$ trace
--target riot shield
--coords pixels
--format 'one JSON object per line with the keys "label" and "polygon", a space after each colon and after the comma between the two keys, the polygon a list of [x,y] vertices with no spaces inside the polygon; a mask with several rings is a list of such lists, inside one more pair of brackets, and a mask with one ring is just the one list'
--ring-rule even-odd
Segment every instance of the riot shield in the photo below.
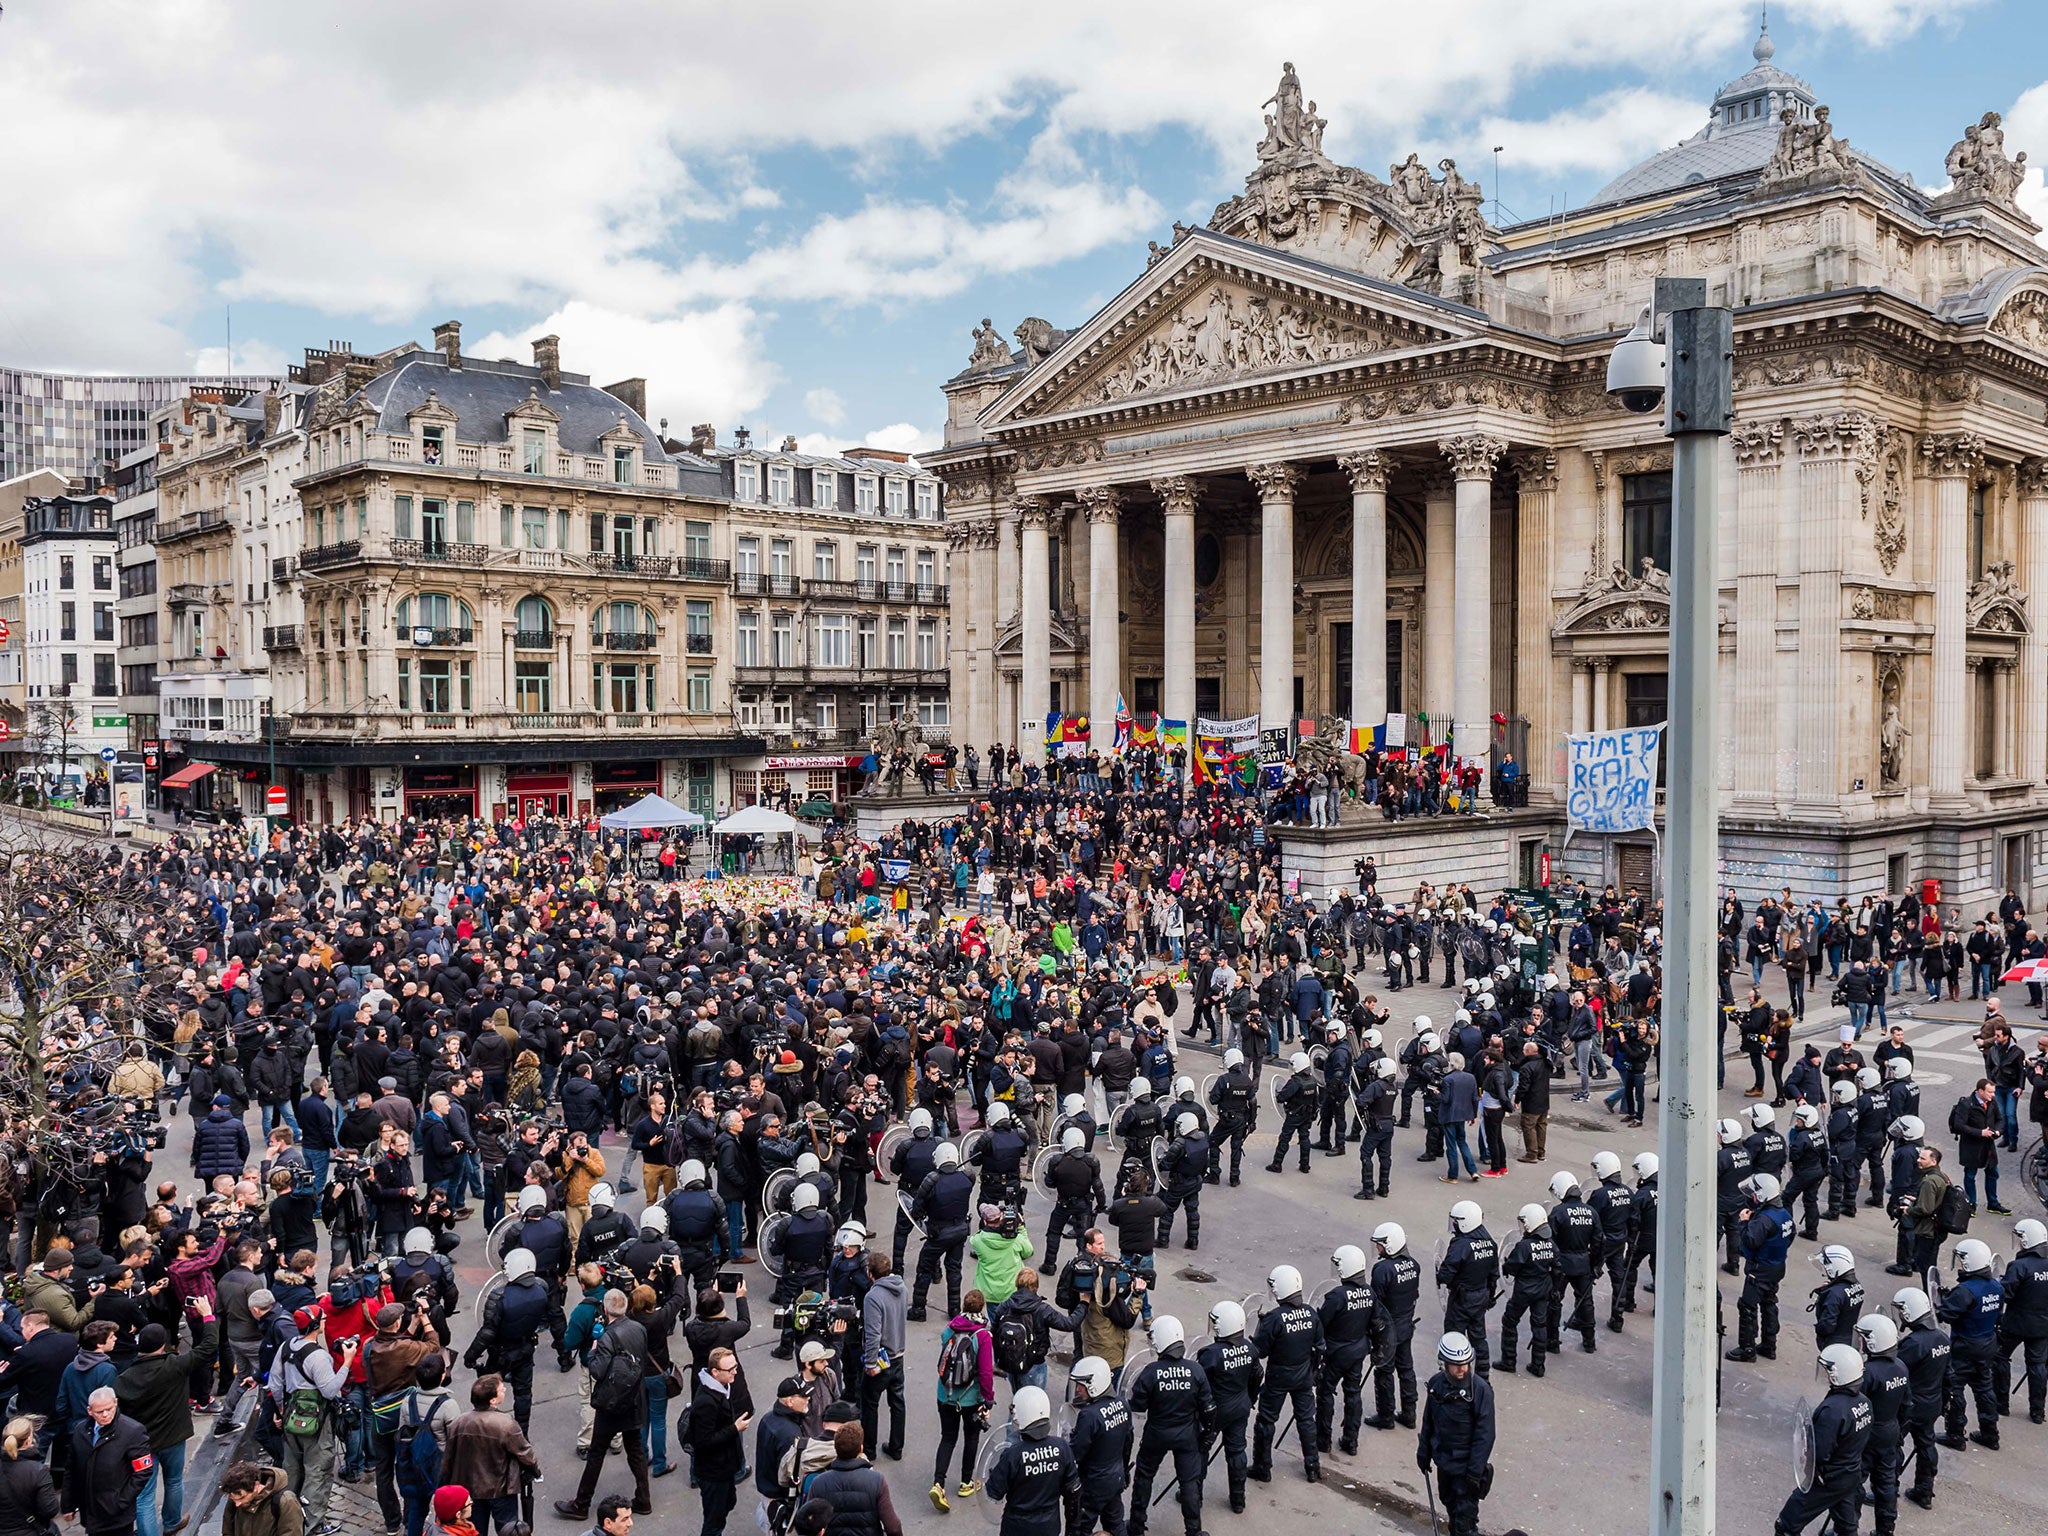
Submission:
{"label": "riot shield", "polygon": [[1315,1043],[1308,1046],[1305,1052],[1308,1056],[1313,1067],[1320,1073],[1328,1055],[1328,1046],[1323,1043]]}
{"label": "riot shield", "polygon": [[1802,1494],[1812,1489],[1816,1472],[1816,1451],[1812,1426],[1813,1410],[1811,1403],[1802,1397],[1792,1426],[1791,1443],[1791,1469],[1795,1485]]}
{"label": "riot shield", "polygon": [[983,1524],[992,1529],[1000,1528],[1003,1516],[1003,1503],[986,1495],[986,1486],[997,1463],[1010,1444],[1021,1435],[1014,1423],[1005,1423],[999,1428],[993,1428],[984,1437],[974,1465],[973,1479],[984,1490],[974,1498]]}
{"label": "riot shield", "polygon": [[1164,1166],[1165,1156],[1171,1145],[1169,1137],[1161,1135],[1153,1138],[1149,1148],[1149,1157],[1150,1165],[1156,1181]]}
{"label": "riot shield", "polygon": [[1206,1105],[1211,1102],[1210,1096],[1215,1086],[1224,1074],[1219,1071],[1207,1074],[1200,1080],[1200,1091],[1202,1102]]}
{"label": "riot shield", "polygon": [[[963,1133],[958,1143],[960,1162],[963,1167],[972,1166],[975,1156],[987,1142],[990,1133],[984,1129],[976,1128]],[[1020,1129],[1025,1122],[1019,1121]]]}
{"label": "riot shield", "polygon": [[513,1241],[517,1234],[521,1218],[516,1212],[505,1216],[492,1228],[486,1239],[485,1252],[495,1270],[503,1271],[506,1253],[515,1245]]}
{"label": "riot shield", "polygon": [[1055,1146],[1040,1153],[1030,1169],[1028,1186],[1029,1190],[1045,1197],[1049,1201],[1056,1197],[1051,1176],[1060,1159],[1066,1155],[1062,1148]]}
{"label": "riot shield", "polygon": [[506,1277],[501,1272],[493,1275],[480,1286],[476,1292],[471,1310],[478,1319],[482,1317],[490,1298],[502,1291],[507,1283]]}
{"label": "riot shield", "polygon": [[1123,1366],[1116,1372],[1114,1378],[1116,1390],[1121,1394],[1127,1394],[1139,1371],[1158,1357],[1142,1333],[1134,1330],[1130,1337]]}
{"label": "riot shield", "polygon": [[912,1132],[907,1125],[899,1123],[889,1126],[882,1134],[877,1145],[874,1159],[877,1178],[885,1184],[895,1181],[891,1168],[895,1150],[912,1139]]}
{"label": "riot shield", "polygon": [[773,1239],[778,1238],[791,1219],[787,1213],[777,1213],[767,1217],[762,1221],[758,1235],[758,1253],[762,1263],[769,1273],[779,1279],[784,1271],[784,1260],[772,1245]]}
{"label": "riot shield", "polygon": [[763,1211],[774,1212],[787,1212],[790,1208],[790,1195],[799,1177],[793,1168],[783,1168],[769,1175],[764,1181],[761,1202]]}
{"label": "riot shield", "polygon": [[898,1206],[921,1239],[927,1235],[925,1224],[914,1209],[914,1196],[908,1192],[898,1192]]}

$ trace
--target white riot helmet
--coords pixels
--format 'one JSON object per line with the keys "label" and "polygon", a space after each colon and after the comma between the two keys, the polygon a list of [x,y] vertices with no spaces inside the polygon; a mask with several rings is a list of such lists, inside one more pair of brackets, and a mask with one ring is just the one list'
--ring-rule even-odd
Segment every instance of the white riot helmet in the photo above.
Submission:
{"label": "white riot helmet", "polygon": [[1433,1030],[1433,1022],[1429,1014],[1417,1015],[1413,1023],[1413,1031],[1418,1037],[1426,1034],[1430,1034]]}
{"label": "white riot helmet", "polygon": [[1548,1185],[1549,1192],[1554,1199],[1562,1200],[1577,1194],[1579,1190],[1579,1182],[1575,1175],[1567,1171],[1560,1171],[1551,1178]]}
{"label": "white riot helmet", "polygon": [[1300,1295],[1303,1283],[1300,1273],[1294,1266],[1284,1264],[1275,1267],[1269,1274],[1269,1289],[1276,1299],[1282,1302]]}
{"label": "white riot helmet", "polygon": [[1838,1343],[1827,1346],[1820,1353],[1820,1364],[1832,1386],[1853,1386],[1862,1380],[1864,1372],[1864,1360],[1862,1354],[1852,1345]]}
{"label": "white riot helmet", "polygon": [[1050,1423],[1052,1415],[1050,1400],[1043,1388],[1025,1385],[1014,1393],[1012,1403],[1012,1415],[1017,1425],[1022,1429],[1028,1429],[1035,1425]]}
{"label": "white riot helmet", "polygon": [[1532,1202],[1523,1206],[1518,1213],[1518,1221],[1525,1233],[1533,1233],[1548,1222],[1549,1215],[1545,1208],[1538,1203]]}
{"label": "white riot helmet", "polygon": [[815,1210],[819,1203],[818,1191],[812,1184],[802,1183],[797,1185],[792,1193],[791,1200],[792,1211],[797,1214],[803,1214]]}
{"label": "white riot helmet", "polygon": [[1596,1179],[1604,1180],[1613,1177],[1619,1173],[1621,1166],[1619,1157],[1611,1151],[1603,1150],[1595,1154],[1591,1160],[1590,1167]]}
{"label": "white riot helmet", "polygon": [[849,1222],[839,1228],[835,1238],[835,1245],[841,1248],[850,1247],[863,1248],[868,1241],[870,1234],[867,1228],[859,1222]]}
{"label": "white riot helmet", "polygon": [[403,1245],[404,1253],[409,1257],[420,1255],[430,1255],[434,1250],[434,1241],[431,1231],[423,1226],[414,1226],[406,1232]]}
{"label": "white riot helmet", "polygon": [[[652,1232],[658,1235],[666,1235],[669,1229],[669,1219],[666,1209],[658,1205],[643,1209],[638,1218],[639,1230],[644,1233]],[[815,1201],[816,1190],[812,1188],[811,1193]]]}
{"label": "white riot helmet", "polygon": [[990,1105],[987,1120],[988,1128],[992,1130],[1010,1123],[1012,1116],[1008,1105],[998,1101]]}
{"label": "white riot helmet", "polygon": [[1163,1355],[1169,1349],[1185,1343],[1185,1333],[1182,1325],[1177,1317],[1169,1314],[1160,1314],[1153,1319],[1149,1329],[1149,1337],[1155,1351]]}
{"label": "white riot helmet", "polygon": [[611,1184],[600,1182],[593,1185],[590,1191],[588,1204],[594,1209],[613,1209],[616,1204],[616,1194]]}
{"label": "white riot helmet", "polygon": [[1232,1047],[1226,1050],[1223,1055],[1222,1060],[1223,1069],[1227,1071],[1241,1066],[1245,1063],[1243,1053],[1240,1049]]}
{"label": "white riot helmet", "polygon": [[1977,1239],[1966,1238],[1956,1244],[1955,1257],[1959,1276],[1989,1271],[1993,1263],[1993,1255],[1988,1245]]}
{"label": "white riot helmet", "polygon": [[921,1139],[930,1136],[933,1126],[931,1112],[922,1106],[911,1108],[906,1120],[914,1137]]}
{"label": "white riot helmet", "polygon": [[1856,1073],[1855,1082],[1859,1089],[1866,1091],[1874,1090],[1878,1087],[1882,1079],[1878,1071],[1873,1067],[1865,1066]]}
{"label": "white riot helmet", "polygon": [[515,1248],[505,1256],[504,1272],[508,1281],[517,1281],[536,1274],[536,1259],[533,1251],[523,1248]]}
{"label": "white riot helmet", "polygon": [[1069,1093],[1062,1101],[1062,1113],[1068,1115],[1077,1115],[1083,1112],[1086,1106],[1084,1096],[1079,1093]]}
{"label": "white riot helmet", "polygon": [[1375,1228],[1372,1234],[1372,1240],[1385,1256],[1393,1256],[1402,1253],[1406,1247],[1405,1231],[1399,1223],[1386,1222]]}
{"label": "white riot helmet", "polygon": [[1719,1144],[1725,1146],[1737,1144],[1742,1140],[1743,1134],[1741,1126],[1736,1120],[1725,1118],[1717,1123],[1717,1136]]}
{"label": "white riot helmet", "polygon": [[1837,1105],[1846,1106],[1854,1103],[1857,1093],[1855,1085],[1847,1080],[1838,1080],[1830,1088],[1831,1099]]}
{"label": "white riot helmet", "polygon": [[956,1169],[960,1160],[957,1147],[948,1141],[938,1147],[934,1154],[934,1167],[940,1169]]}
{"label": "white riot helmet", "polygon": [[1459,1332],[1448,1332],[1441,1336],[1437,1352],[1439,1360],[1446,1364],[1470,1364],[1474,1358],[1474,1349],[1467,1336]]}
{"label": "white riot helmet", "polygon": [[1454,1203],[1448,1212],[1451,1231],[1456,1234],[1469,1233],[1483,1224],[1483,1211],[1477,1202],[1467,1200]]}
{"label": "white riot helmet", "polygon": [[819,1160],[815,1153],[807,1151],[799,1154],[795,1160],[794,1170],[799,1177],[817,1174],[821,1168]]}
{"label": "white riot helmet", "polygon": [[1062,1149],[1069,1152],[1083,1151],[1086,1146],[1087,1134],[1081,1127],[1069,1127],[1062,1132],[1061,1145]]}
{"label": "white riot helmet", "polygon": [[1928,1317],[1932,1312],[1932,1303],[1924,1290],[1916,1287],[1909,1287],[1898,1290],[1892,1299],[1892,1304],[1902,1325],[1910,1325]]}
{"label": "white riot helmet", "polygon": [[1454,1024],[1466,1024],[1471,1022],[1471,1015],[1467,1010],[1460,1008],[1454,1015]]}
{"label": "white riot helmet", "polygon": [[1133,1101],[1140,1101],[1149,1100],[1153,1095],[1153,1086],[1148,1078],[1141,1076],[1133,1079],[1128,1091]]}
{"label": "white riot helmet", "polygon": [[518,1202],[518,1211],[522,1216],[531,1213],[546,1211],[548,1202],[547,1192],[539,1186],[529,1186],[521,1191]]}
{"label": "white riot helmet", "polygon": [[1384,1056],[1374,1059],[1373,1068],[1374,1075],[1381,1079],[1391,1079],[1397,1075],[1398,1068],[1393,1058]]}
{"label": "white riot helmet", "polygon": [[1925,1125],[1921,1117],[1914,1115],[1901,1115],[1887,1127],[1887,1134],[1900,1143],[1913,1143],[1921,1141],[1925,1134]]}
{"label": "white riot helmet", "polygon": [[1083,1389],[1090,1400],[1097,1399],[1107,1394],[1111,1387],[1112,1373],[1106,1361],[1099,1356],[1090,1356],[1076,1362],[1070,1373],[1070,1381]]}
{"label": "white riot helmet", "polygon": [[1861,1338],[1865,1354],[1874,1356],[1886,1354],[1897,1346],[1899,1335],[1897,1325],[1881,1312],[1871,1312],[1859,1317],[1853,1329]]}
{"label": "white riot helmet", "polygon": [[1794,1125],[1806,1129],[1816,1129],[1820,1123],[1820,1113],[1816,1106],[1802,1103],[1794,1108],[1792,1118]]}
{"label": "white riot helmet", "polygon": [[1299,1074],[1311,1070],[1312,1064],[1311,1058],[1304,1052],[1295,1052],[1289,1058],[1290,1073]]}
{"label": "white riot helmet", "polygon": [[1481,1010],[1491,1010],[1495,1005],[1495,998],[1491,992],[1482,992],[1477,1000]]}
{"label": "white riot helmet", "polygon": [[1356,1246],[1347,1244],[1339,1247],[1333,1252],[1331,1261],[1338,1278],[1346,1280],[1362,1275],[1367,1270],[1368,1260],[1363,1250]]}
{"label": "white riot helmet", "polygon": [[1856,1261],[1853,1252],[1845,1246],[1838,1244],[1828,1244],[1817,1254],[1812,1256],[1812,1262],[1819,1267],[1825,1278],[1831,1281],[1854,1273]]}
{"label": "white riot helmet", "polygon": [[1660,1163],[1656,1154],[1645,1152],[1637,1155],[1633,1161],[1632,1166],[1639,1179],[1654,1177],[1658,1174]]}
{"label": "white riot helmet", "polygon": [[680,1187],[686,1190],[708,1186],[709,1176],[704,1164],[699,1159],[687,1159],[682,1163],[678,1172]]}
{"label": "white riot helmet", "polygon": [[1432,1031],[1418,1035],[1417,1048],[1419,1054],[1424,1055],[1434,1054],[1441,1049],[1441,1043],[1439,1037]]}
{"label": "white riot helmet", "polygon": [[1176,1098],[1184,1099],[1192,1097],[1196,1091],[1196,1084],[1194,1079],[1187,1075],[1182,1075],[1175,1078],[1173,1084],[1173,1091]]}
{"label": "white riot helmet", "polygon": [[1903,1056],[1895,1056],[1888,1060],[1885,1069],[1886,1079],[1895,1082],[1909,1080],[1913,1072],[1913,1063]]}
{"label": "white riot helmet", "polygon": [[1377,1028],[1368,1028],[1361,1037],[1361,1044],[1367,1048],[1376,1050],[1381,1048],[1383,1044],[1383,1038],[1382,1031]]}
{"label": "white riot helmet", "polygon": [[1757,1104],[1749,1107],[1747,1112],[1752,1128],[1757,1131],[1775,1129],[1776,1119],[1775,1109],[1766,1104]]}
{"label": "white riot helmet", "polygon": [[1213,1305],[1208,1314],[1212,1333],[1218,1340],[1242,1334],[1246,1325],[1246,1317],[1242,1305],[1236,1301],[1224,1300]]}
{"label": "white riot helmet", "polygon": [[1176,1117],[1174,1124],[1174,1132],[1176,1136],[1183,1137],[1189,1136],[1200,1128],[1200,1121],[1198,1116],[1192,1113],[1182,1113]]}
{"label": "white riot helmet", "polygon": [[1740,1182],[1738,1187],[1753,1199],[1764,1204],[1769,1204],[1778,1198],[1781,1188],[1780,1182],[1776,1176],[1766,1173],[1755,1173]]}
{"label": "white riot helmet", "polygon": [[2024,1218],[2015,1223],[2013,1230],[2015,1242],[2019,1250],[2023,1252],[2048,1242],[2048,1225],[2034,1218]]}

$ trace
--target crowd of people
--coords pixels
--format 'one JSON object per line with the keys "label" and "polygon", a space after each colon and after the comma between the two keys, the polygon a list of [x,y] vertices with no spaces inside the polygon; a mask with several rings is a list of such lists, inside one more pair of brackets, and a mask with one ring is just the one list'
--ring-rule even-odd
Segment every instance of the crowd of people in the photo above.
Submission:
{"label": "crowd of people", "polygon": [[[15,1281],[0,1316],[0,1536],[74,1512],[91,1536],[163,1536],[187,1524],[186,1459],[201,1421],[242,1425],[220,1484],[230,1536],[305,1536],[334,1528],[336,1483],[369,1483],[388,1536],[482,1536],[533,1521],[538,1477],[574,1473],[553,1514],[614,1536],[654,1509],[652,1480],[687,1469],[707,1536],[723,1531],[750,1482],[770,1531],[901,1532],[884,1464],[906,1455],[909,1392],[930,1390],[938,1415],[929,1502],[996,1499],[1016,1536],[1144,1531],[1170,1485],[1188,1536],[1201,1531],[1204,1467],[1221,1456],[1230,1508],[1242,1511],[1291,1429],[1308,1480],[1375,1433],[1405,1436],[1454,1533],[1475,1532],[1496,1456],[1495,1374],[1555,1370],[1565,1332],[1593,1353],[1601,1326],[1622,1333],[1655,1272],[1657,1158],[1603,1150],[1495,1237],[1477,1200],[1461,1191],[1433,1258],[1391,1220],[1330,1251],[1326,1284],[1279,1263],[1256,1302],[1174,1294],[1157,1255],[1201,1247],[1205,1196],[1356,1151],[1356,1200],[1389,1199],[1398,1130],[1454,1185],[1545,1162],[1552,1092],[1603,1100],[1618,1132],[1644,1124],[1660,1023],[1657,908],[1632,892],[1565,890],[1537,905],[1457,887],[1385,894],[1372,861],[1323,899],[1287,887],[1256,799],[1016,778],[957,818],[902,824],[869,845],[830,831],[803,858],[800,890],[691,880],[582,824],[403,823],[275,833],[259,848],[227,829],[106,855],[94,878],[138,912],[129,992],[80,1002],[31,964],[6,985],[46,989],[74,1069],[47,1084],[65,1123],[107,1127],[68,1154],[17,1112],[0,1200]],[[2048,1231],[2022,1220],[2003,1274],[1978,1237],[1955,1243],[1952,1287],[1918,1288],[1976,1206],[1976,1174],[2018,1143],[2018,1092],[2048,1121],[2048,1035],[2027,1058],[1998,1019],[1986,1029],[1987,1080],[1947,1114],[1967,1184],[1951,1186],[1902,1043],[1858,1044],[1870,1019],[1786,1072],[1778,1098],[1718,1127],[1726,1262],[1743,1276],[1732,1361],[1773,1355],[1789,1249],[1869,1203],[1899,1224],[1893,1315],[1868,1311],[1846,1247],[1822,1245],[1815,1319],[1833,1388],[1817,1413],[1814,1493],[1797,1495],[1853,1532],[1860,1490],[1890,1532],[1909,1437],[1917,1502],[1932,1502],[1938,1444],[1994,1446],[2017,1350],[2038,1424],[2048,1386]],[[1872,942],[1880,964],[1925,915],[1899,906],[1802,951],[1803,914],[1729,909],[1724,950],[1761,923],[1779,966]],[[580,1468],[555,1466],[528,1435],[548,1360],[577,1382]],[[1380,995],[1413,986],[1440,1000],[1401,1038]],[[167,1173],[158,1115],[189,1121],[189,1172]],[[1413,1359],[1430,1285],[1445,1299],[1429,1375]],[[741,1368],[750,1335],[788,1369],[765,1385]],[[464,1297],[455,1254],[492,1276]],[[1221,1070],[1200,1075],[1187,1046],[1216,1046]],[[605,1486],[611,1456],[624,1456],[630,1491]]]}

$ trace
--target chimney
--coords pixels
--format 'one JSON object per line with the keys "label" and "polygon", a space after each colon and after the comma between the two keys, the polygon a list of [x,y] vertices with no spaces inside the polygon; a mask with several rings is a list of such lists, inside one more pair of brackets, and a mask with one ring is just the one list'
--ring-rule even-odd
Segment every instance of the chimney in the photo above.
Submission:
{"label": "chimney", "polygon": [[264,432],[267,437],[275,432],[281,419],[282,409],[282,398],[274,392],[267,392],[263,397],[264,421]]}
{"label": "chimney", "polygon": [[624,404],[636,415],[644,419],[646,412],[646,382],[644,378],[631,378],[605,387],[605,391]]}
{"label": "chimney", "polygon": [[549,335],[533,340],[533,363],[540,374],[543,385],[551,392],[558,391],[560,384],[559,336]]}
{"label": "chimney", "polygon": [[434,345],[443,355],[449,368],[458,371],[462,364],[460,345],[461,326],[459,321],[449,321],[436,326],[433,332]]}
{"label": "chimney", "polygon": [[691,429],[689,443],[690,451],[700,455],[708,454],[716,448],[717,438],[715,428],[711,423],[693,425]]}

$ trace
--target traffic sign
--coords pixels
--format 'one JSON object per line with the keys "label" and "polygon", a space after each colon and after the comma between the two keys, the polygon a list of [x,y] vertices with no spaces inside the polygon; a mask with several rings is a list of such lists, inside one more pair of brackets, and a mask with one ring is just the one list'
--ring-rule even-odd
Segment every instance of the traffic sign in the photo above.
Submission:
{"label": "traffic sign", "polygon": [[110,746],[101,748],[98,755],[101,761],[108,763],[116,761],[118,754],[118,750]]}
{"label": "traffic sign", "polygon": [[274,812],[283,812],[288,804],[288,792],[283,786],[273,785],[267,789],[266,800],[268,809]]}

